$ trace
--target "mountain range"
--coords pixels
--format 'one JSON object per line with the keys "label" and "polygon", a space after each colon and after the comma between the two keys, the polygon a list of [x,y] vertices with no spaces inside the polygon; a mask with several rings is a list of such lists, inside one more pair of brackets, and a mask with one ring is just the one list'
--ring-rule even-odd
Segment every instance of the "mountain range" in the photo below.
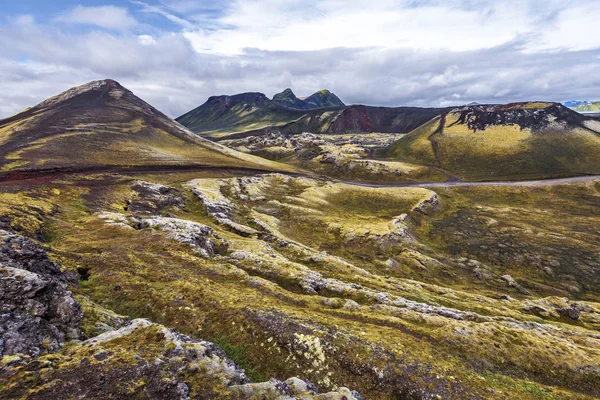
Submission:
{"label": "mountain range", "polygon": [[588,100],[582,101],[576,100],[574,101],[570,101],[563,103],[563,105],[575,111],[582,113],[600,113],[600,101],[586,101]]}
{"label": "mountain range", "polygon": [[233,133],[272,126],[282,125],[300,118],[310,111],[320,109],[345,107],[344,103],[334,94],[326,90],[319,91],[303,100],[295,96],[289,88],[270,99],[262,93],[251,92],[232,95],[211,96],[205,103],[177,118],[178,122],[195,132],[216,137],[224,136]]}
{"label": "mountain range", "polygon": [[[217,141],[226,141],[228,145],[242,150],[249,139],[277,136],[289,137],[307,132],[319,135],[331,135],[381,132],[407,135],[386,147],[377,151],[379,162],[389,161],[410,163],[414,165],[438,168],[460,179],[520,179],[556,177],[600,173],[600,121],[572,110],[558,103],[536,102],[515,103],[504,105],[488,105],[474,104],[453,108],[379,107],[357,105],[301,110],[283,106],[258,93],[246,93],[241,95],[216,97],[177,120],[193,131]],[[273,157],[292,164],[309,166],[308,159],[321,160],[321,155],[316,148],[308,150],[304,141],[294,141],[303,147],[291,155],[287,149],[283,157],[281,148],[266,142],[261,147],[255,139],[250,153]],[[291,105],[298,100],[291,91],[287,90],[274,97],[280,102],[287,98]],[[198,118],[193,123],[189,120],[193,114]]]}
{"label": "mountain range", "polygon": [[253,135],[276,130],[286,134],[295,134],[304,132],[325,133],[385,132],[406,133],[439,114],[444,109],[407,107],[378,107],[359,105],[346,106],[332,93],[326,90],[320,91],[303,100],[296,97],[290,89],[287,89],[270,100],[263,93],[244,93],[231,96],[216,96],[209,98],[207,102],[175,119],[180,123],[196,133],[216,139]]}

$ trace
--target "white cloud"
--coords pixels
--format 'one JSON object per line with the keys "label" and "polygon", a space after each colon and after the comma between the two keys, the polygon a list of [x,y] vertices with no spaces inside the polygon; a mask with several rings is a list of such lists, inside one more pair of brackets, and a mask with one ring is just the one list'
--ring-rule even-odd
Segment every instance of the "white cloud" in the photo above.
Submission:
{"label": "white cloud", "polygon": [[65,13],[55,18],[54,21],[73,24],[95,25],[103,28],[120,30],[132,28],[137,25],[136,19],[131,16],[126,8],[111,6],[107,6],[87,7],[80,5],[71,9]]}
{"label": "white cloud", "polygon": [[481,7],[461,8],[453,1],[428,4],[418,7],[408,6],[406,0],[369,2],[350,0],[342,2],[335,0],[301,3],[289,0],[243,1],[239,0],[230,5],[219,21],[226,29],[197,29],[186,34],[197,50],[225,54],[241,54],[244,48],[259,48],[265,50],[307,51],[338,47],[370,47],[430,49],[441,48],[462,51],[493,47],[509,41],[534,29],[533,22],[524,4],[512,2],[508,4],[496,2],[493,7]]}
{"label": "white cloud", "polygon": [[465,51],[490,48],[525,37],[536,38],[527,43],[527,51],[536,52],[559,48],[574,50],[598,48],[600,44],[597,39],[600,34],[600,0],[579,1],[539,0],[512,1],[424,0],[418,2],[405,0],[380,0],[376,2],[365,2],[361,0],[308,0],[301,2],[290,0],[263,0],[259,1],[235,0],[226,5],[208,28],[199,22],[192,30],[188,21],[186,36],[198,51],[219,54],[242,54],[246,48],[276,51],[308,51],[339,47],[368,47],[428,49],[446,49],[454,51]]}
{"label": "white cloud", "polygon": [[139,35],[138,38],[139,43],[143,45],[151,45],[156,44],[156,40],[150,35]]}
{"label": "white cloud", "polygon": [[158,6],[150,5],[144,2],[131,0],[131,3],[135,4],[141,7],[143,12],[150,13],[155,13],[161,15],[172,22],[176,24],[181,26],[182,28],[191,29],[195,27],[194,24],[174,14],[169,12],[162,7]]}
{"label": "white cloud", "polygon": [[[160,11],[176,18],[186,18],[173,33],[139,23],[134,34],[126,30],[110,33],[100,30],[90,30],[74,34],[60,26],[47,24],[30,16],[16,16],[3,24],[0,20],[0,88],[0,117],[19,111],[63,90],[90,80],[109,78],[116,79],[168,115],[177,116],[202,103],[211,95],[258,91],[270,96],[289,86],[299,95],[306,95],[327,87],[348,103],[383,105],[444,106],[471,102],[490,103],[533,100],[597,99],[600,95],[600,51],[594,40],[598,35],[586,35],[578,30],[577,21],[592,33],[597,28],[592,25],[599,0],[570,1],[568,7],[558,0],[529,0],[514,2],[462,0],[380,0],[366,7],[360,0],[307,0],[302,3],[290,0],[222,0],[223,7],[215,11],[215,2],[193,2],[185,0],[163,0],[157,9],[142,8],[139,18]],[[213,17],[210,30],[201,21]]]}
{"label": "white cloud", "polygon": [[532,47],[532,50],[549,50],[558,48],[562,48],[572,50],[580,50],[591,49],[600,47],[600,7],[600,3],[592,1],[592,2],[581,4],[576,4],[563,10],[556,17],[555,21],[540,33],[540,38],[539,43]]}

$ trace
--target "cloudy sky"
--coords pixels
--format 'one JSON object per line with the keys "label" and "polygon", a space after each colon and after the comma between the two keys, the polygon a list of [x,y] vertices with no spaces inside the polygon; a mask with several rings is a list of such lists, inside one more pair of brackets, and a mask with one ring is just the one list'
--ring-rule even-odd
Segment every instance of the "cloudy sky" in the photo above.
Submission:
{"label": "cloudy sky", "polygon": [[259,91],[271,96],[289,86],[298,95],[307,95],[321,88],[329,88],[349,104],[440,106],[478,102],[494,103],[525,100],[543,100],[600,99],[600,0],[379,0],[367,2],[363,0],[121,0],[1,0],[0,12],[0,118],[8,116],[75,85],[98,79],[113,78],[169,115],[175,117],[202,103],[211,95]]}

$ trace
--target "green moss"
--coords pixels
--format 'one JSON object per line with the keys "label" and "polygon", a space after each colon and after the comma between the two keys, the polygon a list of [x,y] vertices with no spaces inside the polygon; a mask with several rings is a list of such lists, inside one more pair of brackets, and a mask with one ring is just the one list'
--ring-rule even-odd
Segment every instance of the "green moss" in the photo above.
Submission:
{"label": "green moss", "polygon": [[270,379],[260,373],[249,359],[247,347],[244,345],[233,345],[226,336],[218,336],[216,337],[206,339],[220,346],[224,350],[227,355],[227,357],[231,359],[245,371],[248,378],[255,382],[262,382]]}
{"label": "green moss", "polygon": [[[343,233],[350,227],[373,230],[397,214],[410,213],[414,205],[431,194],[426,190],[377,190],[274,177],[246,188],[241,199],[232,179],[221,192],[240,209],[233,219],[248,225],[251,218],[262,218],[273,232],[249,237],[238,236],[210,218],[188,187],[183,187],[187,206],[176,216],[209,225],[230,247],[227,253],[207,259],[198,257],[190,248],[167,238],[165,232],[114,227],[99,219],[95,213],[122,203],[130,189],[130,182],[98,179],[96,189],[78,192],[78,182],[62,181],[59,192],[45,191],[59,210],[51,218],[51,230],[62,233],[49,242],[51,254],[67,269],[88,268],[92,277],[75,290],[84,312],[84,329],[90,336],[108,314],[106,308],[130,317],[141,316],[199,338],[215,341],[255,379],[302,377],[318,382],[321,389],[337,385],[358,388],[369,398],[387,398],[412,384],[439,393],[470,394],[488,398],[543,398],[544,392],[558,398],[591,398],[598,376],[585,373],[585,366],[598,363],[593,336],[599,328],[592,279],[586,278],[589,288],[579,294],[596,313],[582,312],[580,322],[569,324],[554,314],[534,315],[521,310],[533,300],[552,311],[559,300],[544,298],[544,290],[525,296],[498,279],[480,281],[460,257],[464,255],[486,264],[497,276],[508,272],[517,279],[552,286],[564,282],[570,266],[586,261],[597,238],[598,186],[588,185],[548,188],[440,188],[441,210],[413,219],[415,243],[395,242],[383,251],[381,243],[348,239]],[[572,260],[553,278],[521,261],[496,263],[482,257],[508,241],[543,257],[563,250]],[[133,348],[145,357],[170,348],[157,332],[146,332],[109,345],[119,366],[134,362]],[[369,291],[478,314],[456,319],[377,301]],[[350,285],[336,291],[329,287],[310,294],[298,285],[308,272]],[[519,326],[535,326],[530,322],[557,329],[549,336]],[[313,346],[317,337],[326,361],[316,366]],[[93,355],[69,346],[64,352],[75,353],[73,364]],[[338,307],[349,298],[359,303],[359,308],[350,310]],[[499,300],[499,294],[509,293],[513,301]],[[248,255],[244,258],[230,258],[235,251]],[[550,238],[551,231],[568,239]],[[487,252],[478,252],[482,244],[489,247]],[[481,378],[485,371],[494,371],[490,377]],[[393,256],[399,266],[386,262]]]}

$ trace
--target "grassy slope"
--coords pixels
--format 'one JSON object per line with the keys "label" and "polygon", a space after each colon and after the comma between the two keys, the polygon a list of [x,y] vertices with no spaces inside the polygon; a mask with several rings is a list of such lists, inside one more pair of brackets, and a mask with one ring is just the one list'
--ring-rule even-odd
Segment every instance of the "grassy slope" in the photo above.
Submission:
{"label": "grassy slope", "polygon": [[[166,238],[161,231],[126,229],[108,225],[94,213],[105,210],[123,213],[124,204],[132,196],[130,180],[100,176],[50,182],[41,187],[3,187],[16,192],[2,194],[2,214],[23,215],[27,230],[39,230],[40,222],[33,214],[56,208],[52,217],[46,216],[45,237],[53,255],[69,269],[88,267],[92,277],[76,291],[122,314],[147,317],[195,336],[220,341],[256,378],[298,376],[314,380],[319,386],[346,385],[360,390],[367,398],[387,398],[406,395],[408,389],[418,387],[445,398],[510,398],[529,399],[592,398],[599,379],[600,344],[594,337],[600,328],[597,282],[591,279],[597,260],[599,197],[599,185],[581,185],[539,189],[483,188],[457,188],[441,191],[442,211],[424,217],[410,209],[431,193],[423,189],[372,189],[300,179],[275,177],[249,184],[242,192],[235,181],[200,180],[194,184],[204,190],[215,188],[236,206],[235,221],[259,228],[252,220],[260,219],[271,228],[276,241],[264,236],[243,237],[215,222],[187,189],[176,183],[188,199],[185,211],[172,209],[161,210],[211,226],[230,247],[219,256],[207,260],[196,256],[186,247]],[[475,313],[463,321],[378,302],[364,289]],[[411,230],[427,248],[403,242],[382,242],[392,217],[407,212],[416,224]],[[565,304],[560,297],[543,299],[549,295],[587,299],[595,313],[584,313],[577,323],[557,316],[550,304]],[[356,286],[335,291],[324,289],[309,295],[298,286],[309,271]],[[533,294],[526,296],[497,278],[476,279],[471,261],[479,261],[483,270],[498,275],[510,273]],[[177,183],[189,178],[182,174],[142,179]],[[548,311],[538,314],[522,311],[533,303],[544,307]],[[355,310],[342,307],[348,298],[361,305]],[[546,273],[535,264],[552,265],[553,274]],[[279,245],[279,238],[301,245]],[[509,294],[514,300],[500,300],[500,294]],[[532,322],[552,333],[541,333]],[[23,208],[24,197],[31,198]]]}
{"label": "grassy slope", "polygon": [[217,113],[208,103],[177,118],[177,121],[191,130],[200,134],[212,137],[221,137],[232,133],[236,133],[265,128],[271,126],[277,126],[285,124],[295,120],[306,114],[306,110],[293,110],[271,102],[259,106],[243,104],[236,104]]}
{"label": "grassy slope", "polygon": [[45,168],[68,167],[80,168],[94,166],[160,166],[187,165],[248,168],[275,170],[290,170],[290,167],[236,152],[198,137],[153,108],[113,81],[101,81],[75,88],[8,119],[0,121],[0,168],[4,171]]}
{"label": "grassy slope", "polygon": [[[407,133],[444,111],[443,109],[429,108],[399,107],[376,107],[357,105],[342,108],[324,109],[312,111],[294,121],[277,127],[277,131],[283,134],[298,134],[304,132],[309,132],[319,134],[339,134],[375,132],[390,133]],[[261,135],[270,132],[270,127],[259,130],[250,131],[238,136]]]}
{"label": "grassy slope", "polygon": [[568,127],[552,124],[541,130],[534,130],[514,124],[489,125],[483,129],[473,130],[459,119],[460,113],[451,112],[447,114],[442,127],[440,118],[436,118],[400,139],[387,150],[388,157],[435,165],[460,175],[466,179],[482,180],[489,179],[530,179],[600,173],[600,129],[594,122]]}

